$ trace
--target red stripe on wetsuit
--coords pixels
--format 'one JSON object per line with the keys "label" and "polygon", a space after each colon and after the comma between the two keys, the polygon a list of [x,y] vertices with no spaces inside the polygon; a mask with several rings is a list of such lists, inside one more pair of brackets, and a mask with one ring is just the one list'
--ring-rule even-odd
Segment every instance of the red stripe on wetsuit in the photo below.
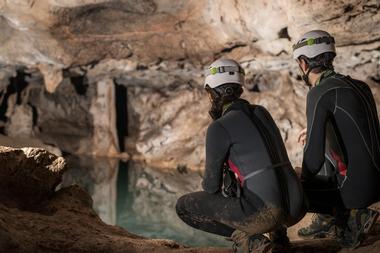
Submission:
{"label": "red stripe on wetsuit", "polygon": [[343,161],[342,160],[342,159],[337,153],[332,150],[330,152],[332,156],[332,157],[337,163],[337,165],[339,172],[342,176],[346,176],[347,172],[347,168]]}
{"label": "red stripe on wetsuit", "polygon": [[237,166],[230,160],[228,160],[228,163],[230,168],[238,177],[240,185],[243,187],[244,180],[244,176],[242,175],[241,174],[241,173]]}

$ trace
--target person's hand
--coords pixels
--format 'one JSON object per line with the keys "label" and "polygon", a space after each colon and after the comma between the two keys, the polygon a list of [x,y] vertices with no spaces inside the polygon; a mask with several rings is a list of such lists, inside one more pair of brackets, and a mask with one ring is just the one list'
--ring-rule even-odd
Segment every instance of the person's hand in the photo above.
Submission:
{"label": "person's hand", "polygon": [[294,168],[294,169],[296,173],[299,178],[301,177],[301,174],[302,168],[298,166],[297,166],[295,167]]}
{"label": "person's hand", "polygon": [[307,130],[306,128],[302,130],[299,134],[298,139],[298,143],[302,144],[304,146],[306,142],[307,138]]}

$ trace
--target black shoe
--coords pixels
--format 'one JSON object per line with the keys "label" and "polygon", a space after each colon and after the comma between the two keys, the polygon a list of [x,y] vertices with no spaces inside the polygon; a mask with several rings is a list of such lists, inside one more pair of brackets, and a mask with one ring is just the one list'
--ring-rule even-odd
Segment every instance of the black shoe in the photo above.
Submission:
{"label": "black shoe", "polygon": [[368,234],[375,223],[379,215],[379,213],[373,210],[364,208],[366,209],[353,209],[350,211],[350,215],[348,219],[347,226],[343,233],[338,239],[338,241],[342,247],[347,248],[356,248],[360,245],[364,238],[365,234]]}
{"label": "black shoe", "polygon": [[272,247],[272,243],[271,242],[266,236],[260,234],[258,235],[247,236],[249,235],[243,231],[235,230],[232,235],[230,240],[234,242],[233,247],[234,252],[251,253],[266,253],[270,251]]}
{"label": "black shoe", "polygon": [[300,237],[313,239],[320,238],[335,238],[335,220],[333,216],[322,214],[314,214],[312,221],[312,223],[307,227],[302,228],[298,230],[298,234]]}
{"label": "black shoe", "polygon": [[269,233],[269,237],[272,243],[272,253],[285,253],[290,252],[290,241],[287,235],[287,228],[284,226],[278,229],[273,232]]}
{"label": "black shoe", "polygon": [[249,241],[248,249],[250,249],[246,252],[253,253],[266,253],[270,251],[272,247],[272,243],[271,242],[266,236],[262,235],[253,235],[255,236],[250,236]]}

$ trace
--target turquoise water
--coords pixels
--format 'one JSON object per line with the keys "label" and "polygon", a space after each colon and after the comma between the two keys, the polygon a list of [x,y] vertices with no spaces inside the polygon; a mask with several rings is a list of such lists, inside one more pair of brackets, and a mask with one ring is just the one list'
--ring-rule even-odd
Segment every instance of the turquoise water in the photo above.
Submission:
{"label": "turquoise water", "polygon": [[179,196],[197,189],[200,182],[200,176],[196,173],[163,172],[150,168],[140,163],[100,159],[96,160],[89,158],[68,157],[69,170],[65,174],[63,180],[63,186],[77,184],[83,187],[94,199],[93,207],[104,222],[113,225],[118,225],[125,228],[130,232],[150,238],[171,239],[189,246],[223,246],[230,247],[231,243],[227,241],[222,237],[194,229],[188,226],[179,219],[175,212],[175,203]]}

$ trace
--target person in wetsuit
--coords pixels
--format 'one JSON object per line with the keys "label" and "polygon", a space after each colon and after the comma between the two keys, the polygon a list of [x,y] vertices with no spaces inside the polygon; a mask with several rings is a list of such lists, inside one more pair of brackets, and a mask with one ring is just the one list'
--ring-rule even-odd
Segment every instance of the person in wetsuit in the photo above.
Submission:
{"label": "person in wetsuit", "polygon": [[243,91],[244,77],[244,71],[238,63],[232,60],[223,59],[213,62],[206,73],[205,87],[211,102],[211,108],[209,113],[214,121],[208,127],[206,138],[206,166],[202,184],[203,191],[187,194],[178,199],[176,206],[177,214],[184,222],[193,227],[204,231],[231,238],[238,246],[242,246],[246,252],[266,252],[272,247],[272,243],[262,233],[277,231],[272,234],[272,241],[278,245],[285,245],[289,242],[283,225],[292,225],[299,221],[305,214],[305,209],[302,187],[296,174],[289,161],[280,132],[269,113],[263,106],[253,105],[240,98]]}
{"label": "person in wetsuit", "polygon": [[[329,232],[336,225],[338,229],[337,238],[343,247],[357,247],[361,242],[363,235],[368,232],[378,216],[377,212],[367,209],[373,203],[379,201],[380,193],[380,133],[378,116],[374,98],[368,85],[363,82],[335,72],[333,66],[333,60],[336,55],[334,38],[325,31],[316,30],[305,33],[293,47],[294,55],[306,84],[312,87],[307,96],[306,114],[307,118],[307,129],[301,133],[300,139],[305,143],[301,177],[305,193],[309,201],[311,212],[320,213],[315,218],[310,226],[299,230],[299,235],[306,236],[320,237]],[[333,174],[325,174],[327,165],[333,168]]]}

